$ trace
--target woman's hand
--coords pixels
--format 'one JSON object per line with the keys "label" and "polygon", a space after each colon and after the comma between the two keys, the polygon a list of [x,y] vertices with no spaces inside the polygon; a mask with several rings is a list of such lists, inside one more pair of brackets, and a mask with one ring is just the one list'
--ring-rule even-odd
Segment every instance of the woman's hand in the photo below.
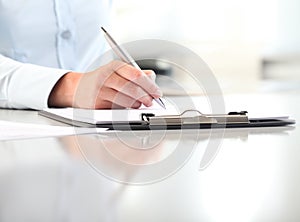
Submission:
{"label": "woman's hand", "polygon": [[155,73],[152,71],[141,71],[128,64],[118,61],[114,61],[91,72],[89,72],[84,74],[71,72],[63,76],[57,83],[53,89],[49,97],[48,103],[50,107],[73,107],[93,109],[126,108],[138,108],[143,104],[146,106],[151,106],[153,98],[158,98],[162,96],[162,93],[154,81],[155,77]]}

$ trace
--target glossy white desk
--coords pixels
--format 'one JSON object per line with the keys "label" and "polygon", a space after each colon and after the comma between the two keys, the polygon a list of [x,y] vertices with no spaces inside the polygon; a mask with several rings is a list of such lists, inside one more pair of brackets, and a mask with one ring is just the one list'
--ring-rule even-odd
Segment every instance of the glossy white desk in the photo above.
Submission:
{"label": "glossy white desk", "polygon": [[[249,116],[289,114],[298,122],[295,127],[239,129],[228,129],[224,132],[219,130],[212,132],[205,130],[170,131],[166,132],[123,132],[108,134],[104,136],[92,135],[9,141],[0,142],[0,222],[27,221],[120,221],[124,222],[143,221],[284,221],[300,221],[299,207],[300,201],[300,131],[297,126],[300,120],[300,98],[297,92],[285,94],[225,96],[227,111],[249,110]],[[0,110],[0,119],[58,125],[62,124],[37,115],[36,111]],[[210,141],[221,142],[219,146],[208,145]],[[175,98],[184,107],[185,98]],[[196,98],[197,104],[201,106],[203,98]]]}

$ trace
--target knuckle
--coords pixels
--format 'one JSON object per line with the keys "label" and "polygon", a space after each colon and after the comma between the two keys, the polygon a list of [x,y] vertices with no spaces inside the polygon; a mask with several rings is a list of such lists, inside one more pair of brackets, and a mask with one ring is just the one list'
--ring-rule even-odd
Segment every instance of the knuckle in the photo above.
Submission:
{"label": "knuckle", "polygon": [[154,81],[156,80],[156,74],[153,70],[152,72],[151,70],[150,75],[148,75],[149,78]]}
{"label": "knuckle", "polygon": [[125,65],[124,63],[118,60],[114,60],[110,62],[109,65],[113,71],[117,71],[118,70]]}
{"label": "knuckle", "polygon": [[131,74],[133,78],[133,79],[137,79],[142,77],[143,76],[143,72],[142,71],[137,69],[133,69],[131,72]]}
{"label": "knuckle", "polygon": [[144,73],[148,76],[155,76],[156,75],[154,71],[152,70],[144,70]]}

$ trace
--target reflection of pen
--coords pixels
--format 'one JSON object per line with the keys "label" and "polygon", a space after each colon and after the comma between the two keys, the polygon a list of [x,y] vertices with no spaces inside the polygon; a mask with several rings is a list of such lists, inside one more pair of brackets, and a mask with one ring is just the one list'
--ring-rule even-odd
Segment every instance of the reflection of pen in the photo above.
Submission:
{"label": "reflection of pen", "polygon": [[[141,70],[141,69],[131,56],[130,56],[126,50],[120,47],[107,31],[102,27],[101,28],[105,35],[105,37],[109,44],[113,50],[120,58],[121,59],[125,62],[132,65],[133,66],[138,69]],[[164,104],[160,98],[153,98],[159,105],[165,109],[166,109],[165,105]]]}

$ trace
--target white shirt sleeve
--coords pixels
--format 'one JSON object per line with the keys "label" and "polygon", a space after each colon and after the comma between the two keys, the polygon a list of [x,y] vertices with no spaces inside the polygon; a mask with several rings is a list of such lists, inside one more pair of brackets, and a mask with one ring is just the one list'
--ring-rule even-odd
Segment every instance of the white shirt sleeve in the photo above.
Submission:
{"label": "white shirt sleeve", "polygon": [[[0,0],[0,107],[5,108],[13,108],[22,109],[26,108],[37,109],[42,109],[47,107],[48,98],[51,91],[56,83],[63,75],[71,70],[78,72],[84,72],[88,71],[91,64],[103,55],[108,46],[99,28],[101,26],[109,27],[109,23],[112,4],[110,0],[89,0],[87,5],[86,0],[70,0],[66,1],[52,0],[45,0],[41,1],[31,0],[26,0],[26,4],[19,0],[9,1],[4,1]],[[99,66],[104,63],[93,63]]]}
{"label": "white shirt sleeve", "polygon": [[5,108],[10,108],[25,109],[27,108],[40,110],[48,107],[48,98],[52,89],[60,78],[70,70],[51,68],[35,65],[18,62],[4,56],[0,55],[0,107]]}

